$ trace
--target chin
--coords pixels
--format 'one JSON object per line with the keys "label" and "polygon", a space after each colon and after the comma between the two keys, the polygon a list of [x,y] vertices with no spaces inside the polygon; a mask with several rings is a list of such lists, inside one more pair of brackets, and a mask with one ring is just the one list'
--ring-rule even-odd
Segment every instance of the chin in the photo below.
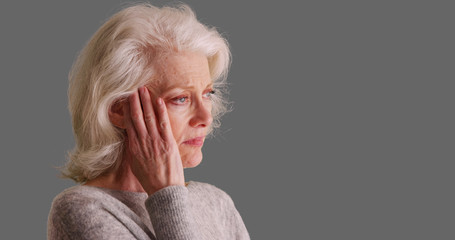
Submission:
{"label": "chin", "polygon": [[197,151],[199,152],[189,155],[184,156],[186,157],[182,157],[182,163],[184,168],[193,168],[197,166],[201,163],[202,159],[202,153],[201,151]]}

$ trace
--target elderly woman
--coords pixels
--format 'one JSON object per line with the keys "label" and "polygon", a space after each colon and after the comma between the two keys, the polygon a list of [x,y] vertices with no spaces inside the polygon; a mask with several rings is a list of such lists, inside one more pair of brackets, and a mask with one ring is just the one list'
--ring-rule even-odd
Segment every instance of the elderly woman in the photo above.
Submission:
{"label": "elderly woman", "polygon": [[187,6],[158,8],[148,5],[137,5],[122,10],[109,19],[93,36],[76,61],[70,74],[69,103],[76,143],[63,174],[81,184],[65,190],[54,199],[48,221],[48,239],[249,239],[248,233],[241,218],[230,197],[223,191],[209,184],[190,181],[185,183],[183,169],[197,166],[202,160],[201,148],[207,135],[219,124],[218,119],[225,110],[221,94],[222,87],[230,62],[230,53],[226,42],[215,29],[208,28],[197,21],[195,15]]}

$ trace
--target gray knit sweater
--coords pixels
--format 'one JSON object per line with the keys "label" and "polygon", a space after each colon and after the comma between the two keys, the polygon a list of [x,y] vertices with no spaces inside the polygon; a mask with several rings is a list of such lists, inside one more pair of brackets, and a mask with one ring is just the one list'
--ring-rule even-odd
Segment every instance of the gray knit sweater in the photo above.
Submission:
{"label": "gray knit sweater", "polygon": [[244,224],[230,197],[223,191],[209,184],[190,181],[187,187],[179,186],[173,186],[162,189],[149,197],[146,193],[129,192],[88,186],[77,186],[67,189],[58,195],[53,201],[48,221],[48,239],[156,239],[160,240],[167,239],[211,239],[250,239]]}

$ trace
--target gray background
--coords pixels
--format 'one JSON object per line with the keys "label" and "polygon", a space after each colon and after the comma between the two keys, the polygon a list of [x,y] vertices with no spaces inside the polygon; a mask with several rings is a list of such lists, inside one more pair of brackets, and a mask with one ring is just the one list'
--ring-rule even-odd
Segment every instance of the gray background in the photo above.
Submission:
{"label": "gray background", "polygon": [[[209,182],[223,189],[231,195],[240,211],[253,239],[454,239],[454,115],[453,111],[454,71],[454,5],[446,1],[199,1],[185,1],[193,7],[202,22],[215,26],[224,33],[232,47],[233,63],[229,78],[234,111],[225,117],[220,134],[206,143],[203,163],[198,168],[186,171],[186,179]],[[102,22],[124,5],[121,1],[3,1],[0,8],[1,116],[1,239],[45,239],[47,216],[53,197],[65,188],[73,185],[72,181],[59,179],[56,167],[65,163],[65,154],[74,144],[69,116],[66,106],[67,74],[77,53]],[[152,1],[159,6],[166,1]]]}

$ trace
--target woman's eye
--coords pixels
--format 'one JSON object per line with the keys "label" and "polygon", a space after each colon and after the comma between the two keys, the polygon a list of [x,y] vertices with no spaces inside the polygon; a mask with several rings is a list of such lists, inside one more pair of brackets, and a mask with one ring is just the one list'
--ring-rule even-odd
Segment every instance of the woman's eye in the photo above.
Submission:
{"label": "woman's eye", "polygon": [[214,92],[216,91],[212,90],[208,92],[203,95],[207,98],[212,98],[210,97],[216,93]]}
{"label": "woman's eye", "polygon": [[172,101],[176,104],[183,104],[187,102],[188,101],[188,97],[176,97],[178,98],[174,98]]}

